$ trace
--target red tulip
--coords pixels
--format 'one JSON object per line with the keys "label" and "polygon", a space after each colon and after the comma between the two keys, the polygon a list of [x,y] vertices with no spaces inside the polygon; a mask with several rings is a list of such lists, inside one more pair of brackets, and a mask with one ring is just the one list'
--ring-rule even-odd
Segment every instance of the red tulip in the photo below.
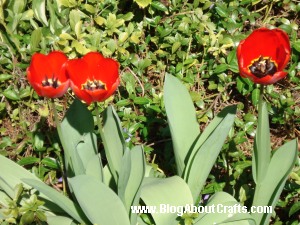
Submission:
{"label": "red tulip", "polygon": [[38,95],[51,98],[61,97],[67,90],[69,86],[69,81],[62,69],[62,65],[68,60],[64,53],[58,51],[54,51],[46,55],[39,53],[35,53],[32,57],[31,63],[27,69],[27,77],[29,82],[34,89]]}
{"label": "red tulip", "polygon": [[116,90],[119,84],[119,64],[114,60],[110,58],[104,58],[99,52],[95,52],[88,53],[80,59],[73,59],[68,61],[65,65],[66,72],[70,80],[71,87],[76,96],[80,99],[84,101],[88,104],[92,102],[103,101],[112,95]]}
{"label": "red tulip", "polygon": [[288,36],[283,30],[277,29],[270,30],[266,28],[261,28],[252,32],[246,39],[241,41],[237,49],[237,54],[239,69],[241,76],[250,79],[254,82],[260,84],[272,84],[283,78],[288,74],[283,70],[289,62],[291,49],[290,48],[290,44]]}

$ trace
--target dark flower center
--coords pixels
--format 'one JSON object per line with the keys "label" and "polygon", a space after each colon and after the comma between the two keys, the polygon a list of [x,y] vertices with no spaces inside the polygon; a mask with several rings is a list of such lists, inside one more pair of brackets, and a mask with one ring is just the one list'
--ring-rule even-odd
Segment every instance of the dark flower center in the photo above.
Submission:
{"label": "dark flower center", "polygon": [[261,78],[267,75],[272,75],[277,72],[277,65],[269,58],[271,57],[264,57],[260,56],[257,60],[253,61],[249,68],[252,73],[253,74],[258,77]]}
{"label": "dark flower center", "polygon": [[48,86],[55,88],[55,89],[59,87],[61,83],[59,82],[57,76],[56,78],[54,74],[53,73],[52,78],[48,78],[47,74],[46,76],[45,74],[45,78],[42,82],[42,85],[43,87]]}
{"label": "dark flower center", "polygon": [[85,84],[82,85],[82,89],[87,90],[93,91],[96,90],[106,90],[106,86],[105,85],[102,81],[98,80],[94,80],[92,81],[88,80]]}

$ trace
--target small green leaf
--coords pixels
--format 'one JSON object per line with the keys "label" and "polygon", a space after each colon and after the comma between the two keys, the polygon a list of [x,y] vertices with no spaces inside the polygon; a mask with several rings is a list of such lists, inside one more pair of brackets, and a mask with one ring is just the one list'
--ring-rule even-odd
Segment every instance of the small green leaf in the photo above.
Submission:
{"label": "small green leaf", "polygon": [[32,52],[34,52],[38,50],[38,47],[42,38],[42,32],[40,28],[37,29],[36,29],[32,32],[31,36],[30,47]]}
{"label": "small green leaf", "polygon": [[49,157],[42,159],[42,161],[41,161],[44,165],[49,167],[53,169],[58,169],[60,168],[59,165],[58,161],[56,159]]}
{"label": "small green leaf", "polygon": [[226,18],[224,17],[228,17],[228,9],[226,7],[225,3],[223,4],[217,4],[217,6],[215,8],[217,12],[220,16]]}
{"label": "small green leaf", "polygon": [[290,217],[296,213],[296,212],[300,211],[300,202],[295,202],[292,206],[289,211],[289,217]]}
{"label": "small green leaf", "polygon": [[126,106],[130,104],[132,102],[128,99],[123,99],[119,101],[115,104],[118,106],[122,106],[120,107],[125,106]]}
{"label": "small green leaf", "polygon": [[218,64],[214,71],[215,74],[218,74],[223,72],[227,70],[228,69],[228,65],[226,64],[220,64],[219,66]]}
{"label": "small green leaf", "polygon": [[9,74],[0,74],[0,82],[1,82],[11,79],[13,76]]}
{"label": "small green leaf", "polygon": [[147,104],[151,101],[150,100],[144,97],[135,97],[134,100],[135,105],[136,104],[143,105]]}
{"label": "small green leaf", "polygon": [[297,41],[293,42],[292,46],[296,51],[300,53],[300,41]]}
{"label": "small green leaf", "polygon": [[181,42],[177,42],[179,41],[175,42],[174,42],[172,46],[172,54],[176,52],[179,48],[181,46]]}
{"label": "small green leaf", "polygon": [[32,223],[34,219],[34,212],[32,211],[26,211],[22,216],[20,222],[22,225],[27,225]]}
{"label": "small green leaf", "polygon": [[153,0],[134,0],[134,2],[135,2],[142,8],[144,8],[148,6],[152,1]]}
{"label": "small green leaf", "polygon": [[11,100],[17,101],[20,100],[19,94],[13,89],[11,89],[10,87],[8,88],[7,89],[3,91],[3,95],[7,98]]}
{"label": "small green leaf", "polygon": [[130,21],[134,16],[135,15],[131,12],[130,12],[126,13],[126,14],[122,16],[122,19],[126,21]]}
{"label": "small green leaf", "polygon": [[92,14],[94,14],[96,11],[95,7],[89,4],[84,4],[83,6],[85,10]]}
{"label": "small green leaf", "polygon": [[39,158],[31,156],[27,156],[29,157],[25,157],[18,161],[18,164],[22,166],[26,165],[35,164],[33,163],[37,163],[41,160]]}
{"label": "small green leaf", "polygon": [[168,11],[168,9],[162,2],[158,1],[153,1],[151,4],[152,7],[161,11]]}
{"label": "small green leaf", "polygon": [[35,17],[41,22],[47,26],[48,26],[48,23],[46,15],[46,1],[44,0],[32,0],[32,7],[34,14]]}
{"label": "small green leaf", "polygon": [[94,19],[97,24],[101,26],[106,22],[106,19],[100,16],[99,16]]}

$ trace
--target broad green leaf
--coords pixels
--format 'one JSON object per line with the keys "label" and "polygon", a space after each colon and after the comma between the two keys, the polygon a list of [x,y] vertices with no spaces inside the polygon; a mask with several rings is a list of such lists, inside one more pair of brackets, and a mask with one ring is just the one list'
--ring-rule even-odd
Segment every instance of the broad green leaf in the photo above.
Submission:
{"label": "broad green leaf", "polygon": [[[10,196],[8,196],[5,192],[0,189],[0,205],[5,206],[3,207],[8,207],[8,200],[11,199]],[[1,214],[1,210],[0,212]]]}
{"label": "broad green leaf", "polygon": [[[243,225],[255,225],[255,221],[247,211],[246,207],[239,204],[234,198],[234,197],[225,192],[217,192],[210,198],[206,206],[208,212],[200,213],[200,215],[195,221],[194,225],[211,224],[222,224]],[[232,210],[227,210],[230,208]]]}
{"label": "broad green leaf", "polygon": [[[0,174],[0,189],[1,189],[8,195],[12,198],[13,198],[14,194],[14,187],[19,184],[24,182],[20,180],[24,178],[34,179],[42,183],[36,176],[17,164],[11,160],[1,155],[0,156],[0,171],[2,171]],[[25,189],[26,188],[30,188],[30,186],[26,184],[24,184]],[[6,171],[8,172],[3,172]]]}
{"label": "broad green leaf", "polygon": [[98,153],[97,141],[97,137],[96,134],[92,133],[86,133],[82,138],[80,142],[77,144],[76,148],[76,152],[77,152],[83,166],[85,169],[88,162],[88,161]]}
{"label": "broad green leaf", "polygon": [[[24,188],[28,189],[32,188],[27,183],[22,180],[24,179],[31,180],[40,185],[50,187],[45,184],[33,174],[16,163],[9,159],[1,155],[0,156],[0,171],[2,171],[0,174],[0,190],[3,190],[10,198],[14,198],[15,192],[15,187],[20,184],[23,184]],[[42,198],[45,203],[46,204],[42,207],[49,211],[51,211],[55,213],[63,214],[64,212],[61,208],[57,207],[57,206],[56,202],[50,201],[52,200],[42,193],[38,195],[40,196],[38,197]],[[8,172],[2,172],[4,171],[10,171]]]}
{"label": "broad green leaf", "polygon": [[80,175],[69,179],[70,186],[71,185],[77,200],[82,208],[86,215],[93,224],[110,225],[130,225],[129,218],[127,214],[126,210],[122,202],[116,194],[109,188],[103,183],[93,177],[86,175]]}
{"label": "broad green leaf", "polygon": [[120,174],[118,182],[118,195],[123,202],[124,205],[127,211],[130,206],[129,204],[127,205],[125,194],[127,185],[129,184],[129,179],[131,171],[131,162],[132,164],[131,158],[131,154],[129,149],[127,148],[124,153],[123,157],[122,158],[120,169]]}
{"label": "broad green leaf", "polygon": [[[145,160],[144,151],[142,146],[135,146],[131,151],[132,169],[131,175],[129,179],[129,185],[127,186],[127,190],[126,195],[129,200],[131,195],[133,197],[132,202],[130,206],[135,206],[139,205],[140,199],[142,182],[144,178],[146,169],[145,170],[146,163],[145,165]],[[132,213],[131,212],[130,217],[131,225],[136,225],[137,221],[138,214]],[[134,190],[136,189],[137,191]]]}
{"label": "broad green leaf", "polygon": [[85,170],[86,168],[85,174],[88,175],[93,176],[98,179],[102,182],[103,182],[103,168],[101,160],[101,155],[99,154],[95,155],[90,158],[85,165]]}
{"label": "broad green leaf", "polygon": [[117,193],[117,185],[113,177],[109,167],[110,166],[106,165],[103,168],[103,181],[105,185],[109,187]]}
{"label": "broad green leaf", "polygon": [[170,128],[172,139],[175,157],[178,174],[180,177],[185,167],[187,154],[193,143],[200,132],[198,123],[197,122],[195,109],[192,101],[187,89],[185,87],[177,78],[171,75],[167,74],[165,79],[164,90],[164,100],[168,121]]}
{"label": "broad green leaf", "polygon": [[67,213],[73,218],[80,223],[87,222],[87,220],[84,214],[78,205],[77,205],[67,197],[53,188],[52,188],[44,183],[43,182],[32,179],[24,178],[22,181],[36,189],[42,193],[46,196],[54,203],[57,205]]}
{"label": "broad green leaf", "polygon": [[[85,170],[78,154],[76,150],[77,146],[80,142],[84,141],[85,138],[92,137],[92,133],[94,129],[94,123],[93,118],[91,113],[83,103],[76,99],[75,99],[68,110],[65,117],[62,122],[61,125],[60,139],[64,150],[67,170],[68,175],[72,176],[73,173],[78,174],[83,174]],[[88,151],[96,152],[95,148],[89,148]],[[84,117],[84,122],[81,121]]]}
{"label": "broad green leaf", "polygon": [[124,154],[120,170],[120,177],[118,183],[118,194],[124,204],[127,211],[131,218],[131,223],[132,225],[136,224],[137,217],[137,213],[130,213],[131,209],[131,206],[138,205],[140,197],[140,187],[142,183],[145,173],[145,165],[144,152],[142,146],[136,146],[131,150],[127,149]]}
{"label": "broad green leaf", "polygon": [[47,216],[47,224],[52,225],[76,225],[76,223],[74,223],[73,219],[67,218],[69,217],[60,216],[56,216],[51,215]]}
{"label": "broad green leaf", "polygon": [[175,213],[166,213],[167,206],[179,207],[183,207],[187,204],[193,204],[193,199],[189,188],[182,178],[176,176],[166,178],[145,178],[142,186],[141,193],[141,197],[147,206],[152,206],[156,207],[156,213],[152,213],[152,216],[156,224],[171,225],[177,225],[178,221],[175,219],[179,216]]}
{"label": "broad green leaf", "polygon": [[217,116],[205,130],[202,134],[197,140],[191,151],[189,156],[184,178],[187,182],[191,190],[195,202],[198,197],[203,186],[215,162],[218,155],[221,150],[225,140],[233,124],[235,118],[236,106],[229,106],[220,113]]}
{"label": "broad green leaf", "polygon": [[269,124],[269,120],[267,106],[265,102],[260,99],[260,101],[258,111],[258,125],[254,143],[254,148],[252,162],[253,160],[252,167],[253,178],[257,185],[258,184],[263,180],[267,172],[270,161],[271,153],[270,135]]}
{"label": "broad green leaf", "polygon": [[120,169],[121,161],[123,154],[125,146],[125,142],[123,137],[121,128],[120,121],[113,107],[109,106],[104,112],[104,121],[102,139],[105,150],[106,155],[110,169],[111,172],[117,184]]}
{"label": "broad green leaf", "polygon": [[[258,182],[256,187],[252,206],[270,206],[274,209],[277,202],[283,189],[286,180],[288,176],[292,170],[297,159],[298,147],[297,139],[295,139],[286,143],[277,150],[275,152],[272,157],[264,178],[259,184]],[[253,213],[252,215],[255,219],[257,224],[264,225],[268,225],[271,213],[267,214],[257,213]]]}

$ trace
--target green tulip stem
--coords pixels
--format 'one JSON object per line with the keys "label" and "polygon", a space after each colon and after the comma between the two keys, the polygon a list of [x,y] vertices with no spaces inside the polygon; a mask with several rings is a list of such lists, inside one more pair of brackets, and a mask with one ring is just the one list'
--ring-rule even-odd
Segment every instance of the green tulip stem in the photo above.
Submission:
{"label": "green tulip stem", "polygon": [[[63,148],[64,150],[66,145],[65,142],[65,141],[62,135],[61,127],[61,123],[59,121],[58,114],[55,105],[54,99],[51,99],[51,108],[53,109],[54,119],[56,126],[60,141]],[[63,188],[63,192],[66,196],[67,195],[66,186],[66,179],[64,175],[62,176]],[[61,165],[61,171],[64,171],[64,165],[62,162]],[[62,161],[63,163],[63,160],[59,154],[58,155],[61,163]]]}
{"label": "green tulip stem", "polygon": [[100,134],[102,140],[104,140],[104,136],[102,122],[100,116],[100,106],[96,101],[95,103],[95,109],[97,122],[99,134]]}
{"label": "green tulip stem", "polygon": [[262,111],[262,107],[264,95],[264,85],[260,85],[260,93],[258,105],[258,112],[259,116]]}

